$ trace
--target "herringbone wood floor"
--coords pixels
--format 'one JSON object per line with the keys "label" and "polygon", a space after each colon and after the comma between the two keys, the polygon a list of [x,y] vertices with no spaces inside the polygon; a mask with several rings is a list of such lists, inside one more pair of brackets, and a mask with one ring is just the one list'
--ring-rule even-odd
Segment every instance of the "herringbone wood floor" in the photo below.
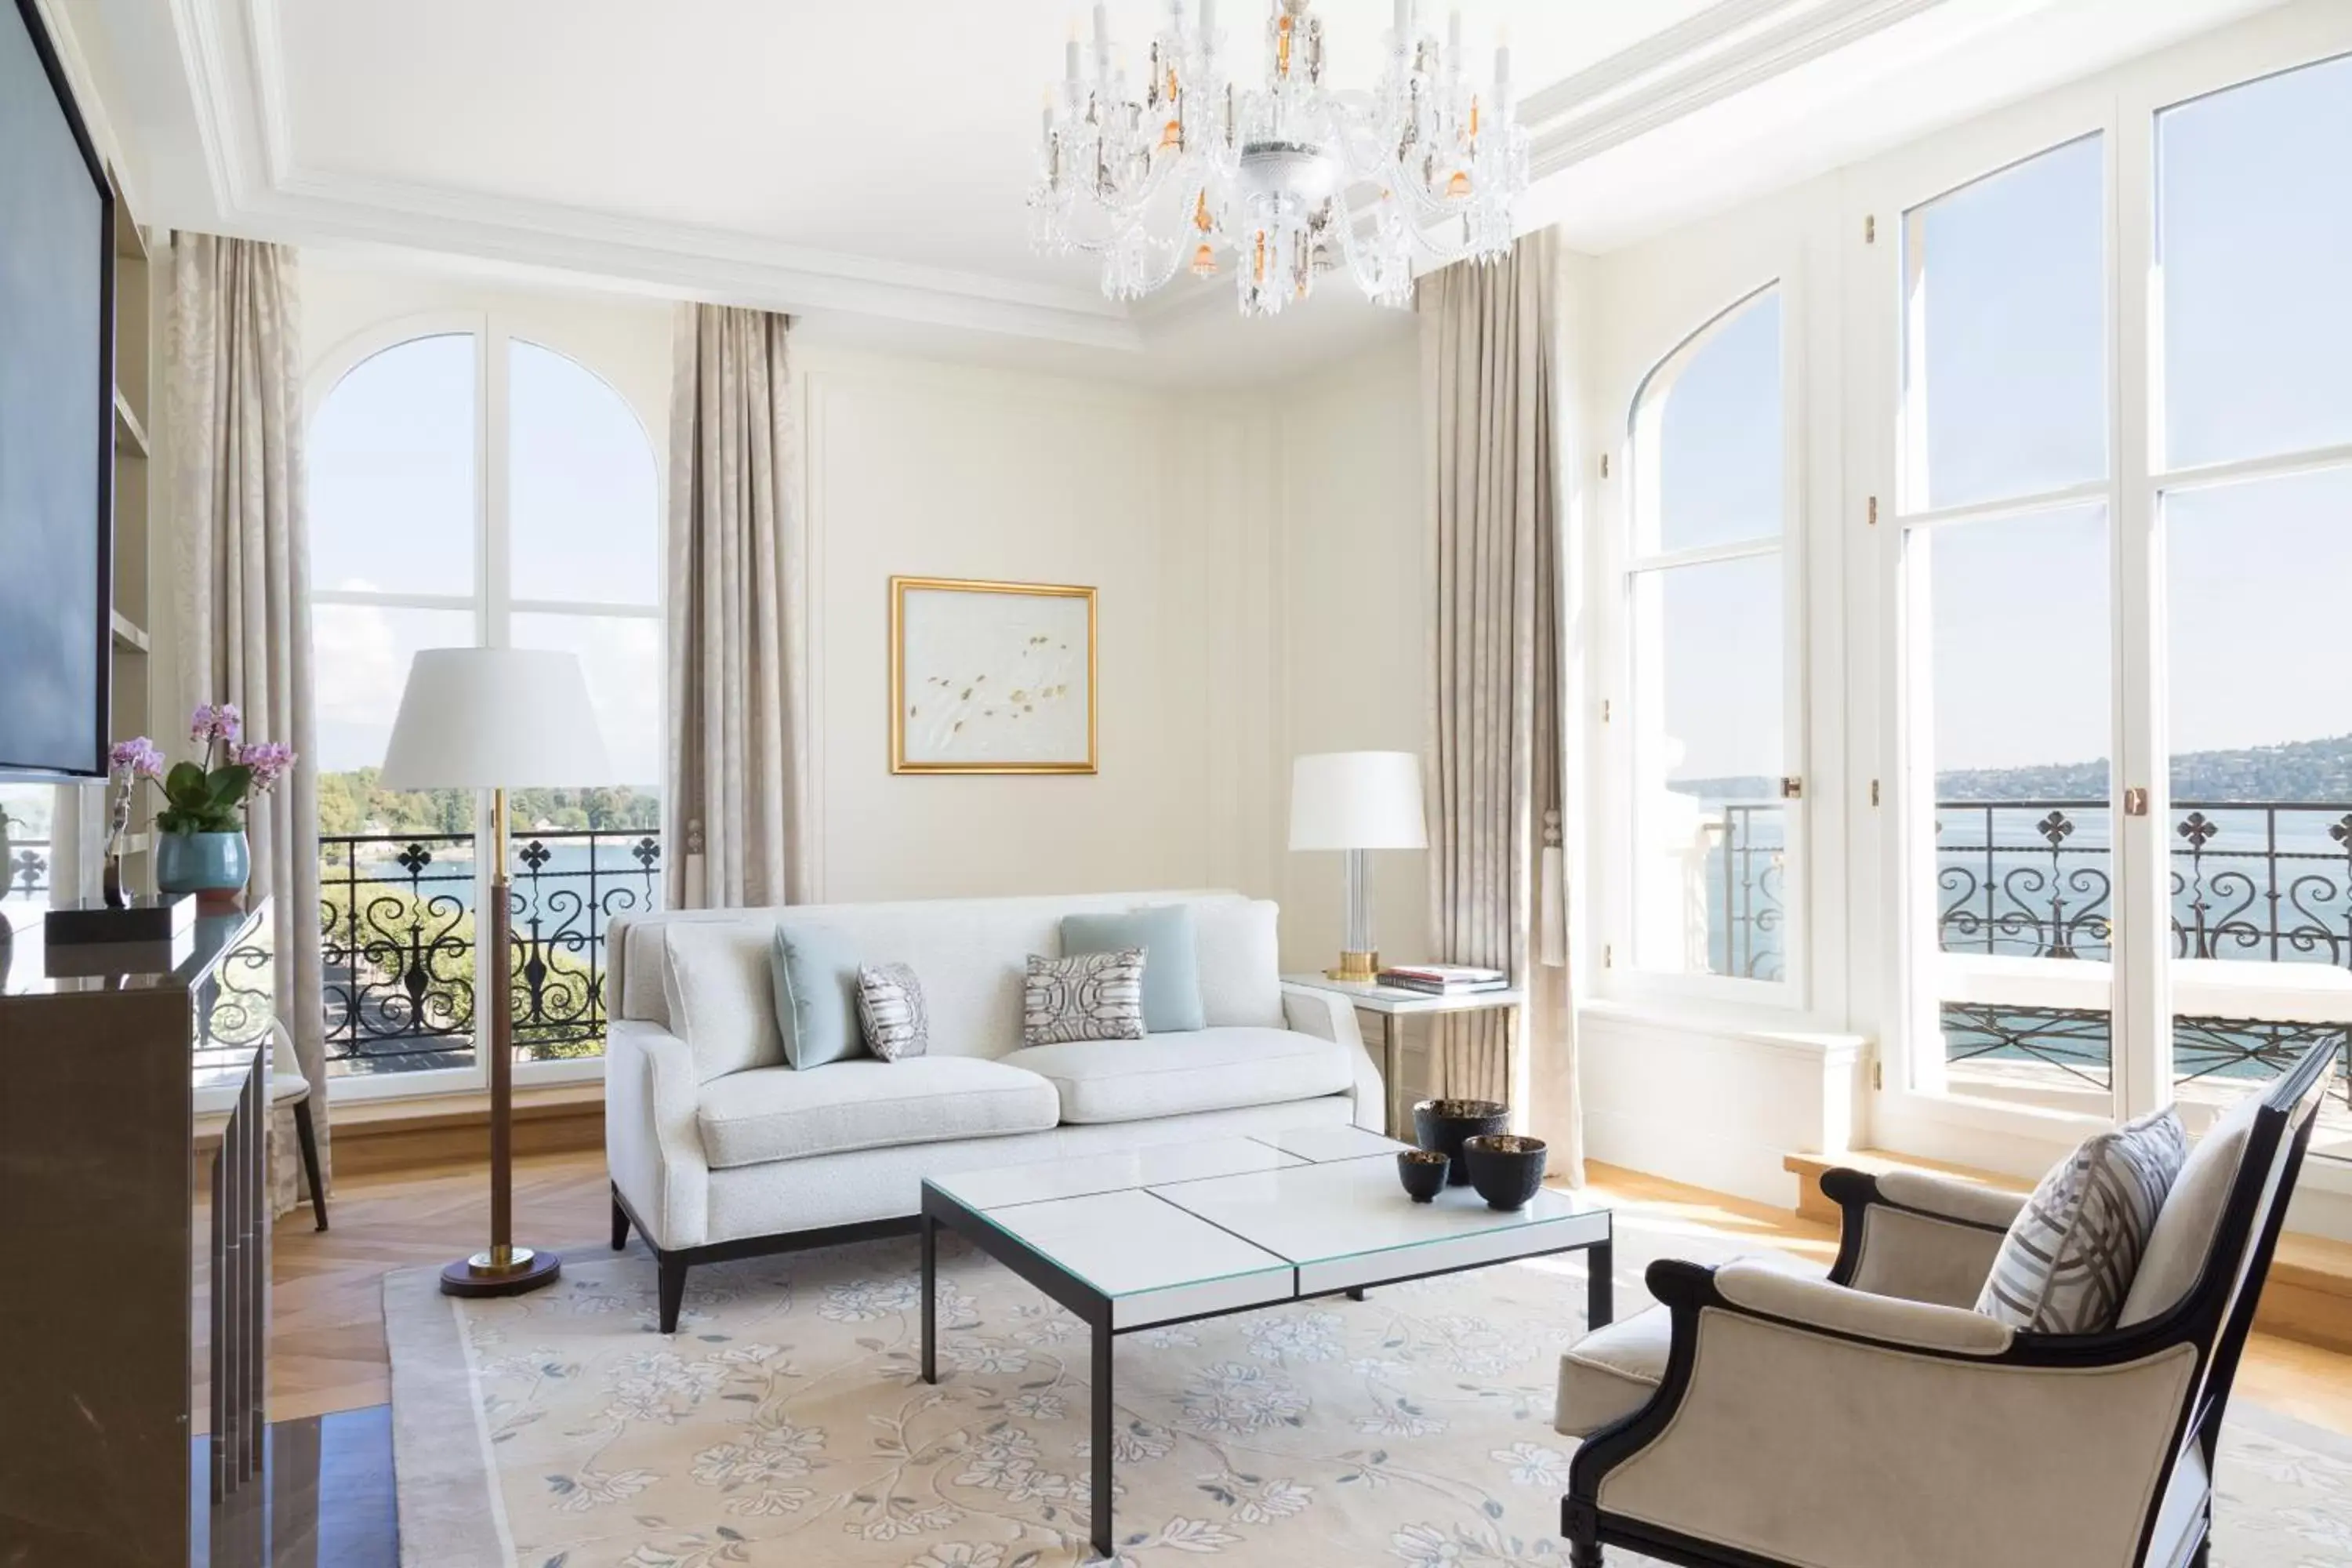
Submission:
{"label": "herringbone wood floor", "polygon": [[[333,1230],[316,1234],[305,1208],[290,1213],[275,1231],[275,1287],[270,1371],[272,1420],[286,1420],[382,1404],[389,1400],[389,1375],[381,1310],[381,1278],[390,1270],[439,1266],[483,1244],[488,1231],[487,1182],[481,1166],[465,1166],[381,1173],[343,1179],[329,1200]],[[1593,1166],[1593,1195],[1652,1224],[1711,1232],[1740,1241],[1827,1259],[1835,1252],[1835,1230],[1796,1215],[1611,1167]],[[519,1242],[604,1253],[609,1213],[603,1154],[599,1152],[524,1157],[516,1163],[516,1230]],[[2352,1435],[2352,1357],[2266,1334],[2250,1343],[2238,1391],[2281,1413]]]}

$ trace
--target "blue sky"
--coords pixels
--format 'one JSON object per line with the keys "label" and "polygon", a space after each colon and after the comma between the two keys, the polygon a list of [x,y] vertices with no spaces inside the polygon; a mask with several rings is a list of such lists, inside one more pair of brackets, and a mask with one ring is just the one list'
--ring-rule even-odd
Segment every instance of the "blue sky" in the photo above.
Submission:
{"label": "blue sky", "polygon": [[[475,592],[476,340],[467,335],[415,340],[364,361],[341,382],[314,418],[308,445],[313,581],[318,588],[467,596]],[[658,604],[660,512],[656,464],[644,428],[620,395],[578,363],[538,344],[512,340],[507,364],[510,599],[626,606]],[[322,604],[314,612],[320,765],[332,772],[379,763],[410,658],[418,648],[473,642],[476,618],[467,610]],[[661,779],[658,691],[662,668],[660,623],[651,618],[517,611],[509,630],[515,645],[567,648],[581,657],[607,747],[623,779],[651,788]]]}
{"label": "blue sky", "polygon": [[[2352,440],[2352,60],[2337,60],[2231,89],[2168,110],[2158,121],[2163,463],[2188,467]],[[1925,310],[1927,456],[1924,504],[1940,507],[2019,496],[2105,478],[2107,471],[2104,143],[2092,136],[1944,195],[1920,213]],[[2352,685],[2343,679],[2341,624],[2352,574],[2352,472],[2189,491],[2168,500],[2165,521],[2173,750],[2233,748],[2352,732]],[[2110,548],[2104,507],[2079,507],[1938,531],[1928,572],[1938,769],[2086,762],[2109,752]],[[1662,490],[1667,547],[1721,542],[1777,525],[1780,442],[1778,315],[1767,302],[1731,324],[1696,356],[1669,395]],[[1668,589],[1667,724],[1687,748],[1682,778],[1778,773],[1780,686],[1768,655],[1777,626],[1759,576],[1715,566],[1711,581]]]}

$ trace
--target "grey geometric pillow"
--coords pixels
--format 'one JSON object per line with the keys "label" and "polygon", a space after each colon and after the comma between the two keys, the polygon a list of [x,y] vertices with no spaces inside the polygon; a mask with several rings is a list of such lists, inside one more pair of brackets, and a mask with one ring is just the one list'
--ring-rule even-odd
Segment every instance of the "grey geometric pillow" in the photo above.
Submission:
{"label": "grey geometric pillow", "polygon": [[857,1008],[867,1048],[886,1062],[926,1054],[928,1044],[928,1016],[921,984],[909,966],[902,963],[876,966],[860,966],[857,973]]}
{"label": "grey geometric pillow", "polygon": [[1075,954],[1057,959],[1029,955],[1024,989],[1024,1039],[1027,1046],[1088,1040],[1141,1039],[1145,1035],[1142,1009],[1143,948],[1129,948],[1114,952]]}
{"label": "grey geometric pillow", "polygon": [[1975,1310],[2025,1331],[2071,1334],[2100,1332],[2114,1329],[2162,1205],[2189,1153],[2185,1131],[2177,1111],[2168,1108],[2088,1139],[2042,1179],[2008,1231]]}

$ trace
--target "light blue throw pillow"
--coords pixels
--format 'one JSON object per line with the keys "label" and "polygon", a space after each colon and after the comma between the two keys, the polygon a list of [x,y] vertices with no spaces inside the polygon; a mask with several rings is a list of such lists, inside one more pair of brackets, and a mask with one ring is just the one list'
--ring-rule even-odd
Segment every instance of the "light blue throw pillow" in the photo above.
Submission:
{"label": "light blue throw pillow", "polygon": [[775,1008],[786,1065],[803,1069],[867,1054],[859,1026],[857,1008],[858,956],[837,932],[823,928],[779,928],[772,940],[772,963]]}
{"label": "light blue throw pillow", "polygon": [[1144,1026],[1150,1033],[1193,1031],[1206,1026],[1199,981],[1194,916],[1189,905],[1152,907],[1115,913],[1067,915],[1061,921],[1062,952],[1065,956],[1141,948],[1145,955],[1141,984]]}

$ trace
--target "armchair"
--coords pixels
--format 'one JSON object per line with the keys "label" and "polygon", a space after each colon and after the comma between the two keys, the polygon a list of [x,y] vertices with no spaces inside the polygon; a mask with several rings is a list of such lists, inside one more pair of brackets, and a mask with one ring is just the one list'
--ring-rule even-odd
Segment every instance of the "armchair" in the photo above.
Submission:
{"label": "armchair", "polygon": [[[2200,1568],[2207,1559],[2212,1456],[2233,1377],[2333,1059],[2335,1041],[2315,1047],[2263,1092],[2251,1095],[2201,1140],[2167,1197],[2116,1331],[2082,1336],[2020,1331],[1970,1310],[2021,1197],[1938,1178],[1831,1171],[1822,1186],[1844,1212],[1841,1252],[1826,1280],[1743,1261],[1715,1268],[1662,1260],[1646,1276],[1665,1331],[1601,1330],[1612,1343],[1570,1352],[1570,1361],[1613,1360],[1622,1377],[1655,1379],[1639,1407],[1612,1414],[1570,1410],[1565,1368],[1560,1429],[1587,1437],[1572,1461],[1562,1521],[1574,1568],[1601,1568],[1608,1544],[1694,1568]],[[1658,1364],[1633,1367],[1646,1344]]]}

